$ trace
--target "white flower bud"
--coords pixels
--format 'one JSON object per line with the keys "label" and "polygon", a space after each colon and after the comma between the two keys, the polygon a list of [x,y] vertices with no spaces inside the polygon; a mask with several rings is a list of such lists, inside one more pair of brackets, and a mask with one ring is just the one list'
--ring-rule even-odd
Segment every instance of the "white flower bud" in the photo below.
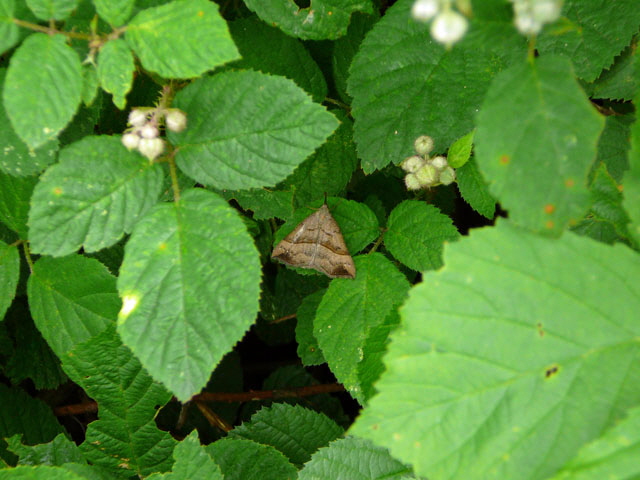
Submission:
{"label": "white flower bud", "polygon": [[413,155],[415,156],[408,157],[400,163],[400,167],[405,171],[409,173],[414,173],[427,162],[421,156]]}
{"label": "white flower bud", "polygon": [[448,165],[447,159],[443,156],[435,156],[431,161],[431,165],[432,165],[439,171],[441,171],[445,169]]}
{"label": "white flower bud", "polygon": [[406,188],[409,190],[418,190],[422,188],[422,186],[414,173],[410,173],[405,176],[404,182],[405,181]]}
{"label": "white flower bud", "polygon": [[147,124],[143,126],[142,126],[139,131],[141,137],[144,138],[149,139],[153,139],[159,136],[159,132],[157,127],[151,124]]}
{"label": "white flower bud", "polygon": [[181,132],[186,128],[187,124],[187,118],[184,112],[180,110],[176,109],[170,109],[166,115],[165,120],[166,127],[170,130],[176,132]]}
{"label": "white flower bud", "polygon": [[448,185],[454,182],[456,178],[455,170],[451,167],[447,167],[440,173],[440,177],[439,181],[444,185]]}
{"label": "white flower bud", "polygon": [[416,178],[422,187],[430,187],[438,182],[438,172],[431,164],[426,164],[415,173]]}
{"label": "white flower bud", "polygon": [[562,1],[554,0],[536,0],[532,6],[533,16],[535,20],[543,24],[554,22],[560,17],[562,6]]}
{"label": "white flower bud", "polygon": [[140,136],[135,133],[129,132],[127,133],[126,133],[122,136],[121,140],[123,144],[128,150],[132,150],[137,148],[139,144],[140,140]]}
{"label": "white flower bud", "polygon": [[142,138],[139,143],[138,149],[140,153],[151,161],[155,160],[164,151],[165,145],[163,140],[159,138]]}
{"label": "white flower bud", "polygon": [[431,35],[435,40],[448,46],[460,40],[464,35],[468,27],[468,21],[464,16],[452,10],[445,10],[436,17],[431,26]]}
{"label": "white flower bud", "polygon": [[145,113],[141,110],[137,109],[134,109],[130,111],[128,118],[128,123],[135,127],[140,127],[144,125],[147,121],[147,117]]}
{"label": "white flower bud", "polygon": [[426,135],[422,135],[417,138],[414,142],[414,148],[416,152],[420,155],[428,155],[434,147],[434,142],[431,137]]}
{"label": "white flower bud", "polygon": [[440,8],[440,2],[437,0],[416,0],[413,5],[411,11],[411,15],[414,20],[419,21],[426,22],[432,19],[438,12]]}

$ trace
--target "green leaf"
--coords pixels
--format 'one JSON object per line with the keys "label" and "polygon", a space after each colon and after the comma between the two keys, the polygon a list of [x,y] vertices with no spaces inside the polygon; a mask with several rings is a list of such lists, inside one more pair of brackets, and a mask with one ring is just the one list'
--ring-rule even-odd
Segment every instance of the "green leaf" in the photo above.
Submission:
{"label": "green leaf", "polygon": [[[0,383],[0,438],[5,438],[17,434],[22,434],[24,443],[30,445],[49,442],[59,433],[63,433],[63,429],[54,416],[50,407],[42,401],[32,397],[19,388],[12,388]],[[0,455],[6,462],[8,454],[5,450],[5,441],[0,440]],[[5,471],[0,468],[0,472]]]}
{"label": "green leaf", "polygon": [[15,0],[3,0],[0,4],[0,54],[3,54],[16,44],[18,43],[20,37],[19,28],[14,22],[16,5]]}
{"label": "green leaf", "polygon": [[[623,205],[628,214],[631,221],[628,228],[637,245],[640,245],[640,122],[637,117],[631,128],[631,148],[629,152],[629,168],[624,177],[624,196]],[[634,105],[640,105],[640,94],[635,100]]]}
{"label": "green leaf", "polygon": [[87,479],[65,468],[49,466],[19,466],[15,468],[0,470],[0,480],[84,480]]}
{"label": "green leaf", "polygon": [[31,197],[35,186],[38,181],[38,177],[13,177],[0,172],[0,220],[9,228],[18,234],[21,239],[28,239],[28,234],[27,221]]}
{"label": "green leaf", "polygon": [[605,126],[600,136],[598,143],[598,154],[595,166],[604,163],[608,172],[617,182],[621,182],[625,173],[629,168],[629,162],[628,158],[630,145],[629,139],[630,135],[630,126],[635,119],[635,115],[631,114],[621,115],[607,116],[605,119]]}
{"label": "green leaf", "polygon": [[219,467],[200,444],[197,430],[195,430],[182,441],[177,444],[174,450],[173,455],[175,462],[171,473],[159,474],[154,474],[147,478],[150,480],[190,480],[194,479],[223,480],[224,478]]}
{"label": "green leaf", "polygon": [[253,212],[253,218],[258,220],[272,218],[289,219],[293,214],[293,195],[290,191],[268,190],[270,189],[258,188],[260,189],[240,190],[224,190],[219,193],[227,199],[235,199],[242,208]]}
{"label": "green leaf", "polygon": [[0,319],[4,318],[5,313],[11,304],[16,294],[16,288],[18,283],[20,271],[20,259],[17,246],[12,246],[0,241]]}
{"label": "green leaf", "polygon": [[607,478],[638,478],[640,474],[640,464],[638,460],[640,456],[640,408],[636,407],[630,410],[626,418],[607,431],[601,436],[581,449],[576,457],[563,467],[560,471],[552,480],[599,480]]}
{"label": "green leaf", "polygon": [[474,156],[464,165],[456,170],[457,183],[460,194],[465,201],[478,213],[489,219],[493,219],[495,213],[496,201],[489,192],[489,186],[482,176]]}
{"label": "green leaf", "polygon": [[534,62],[522,63],[499,74],[494,81],[477,118],[478,128],[475,138],[476,146],[476,159],[484,177],[489,181],[491,192],[509,213],[509,217],[516,223],[541,233],[557,236],[571,223],[580,218],[589,207],[589,196],[586,186],[587,176],[596,154],[596,145],[604,124],[603,119],[592,106],[575,80],[569,62],[559,57],[540,57]]}
{"label": "green leaf", "polygon": [[442,253],[443,245],[447,242],[456,241],[460,236],[450,217],[442,214],[438,208],[420,201],[406,200],[394,208],[389,217],[386,232],[384,238],[385,245],[393,256],[408,267],[418,271],[435,270],[442,266]]}
{"label": "green leaf", "polygon": [[93,64],[83,65],[83,71],[82,69],[83,77],[82,100],[86,106],[91,105],[97,96],[100,85],[98,77],[97,69]]}
{"label": "green leaf", "polygon": [[65,20],[77,6],[77,0],[25,0],[28,6],[38,19],[47,21],[50,20]]}
{"label": "green leaf", "polygon": [[97,13],[106,21],[111,25],[117,27],[125,23],[130,17],[136,0],[93,0]]}
{"label": "green leaf", "polygon": [[255,17],[247,17],[230,22],[229,27],[234,41],[243,59],[232,63],[230,67],[235,68],[259,70],[264,73],[284,76],[290,79],[312,96],[314,102],[323,102],[327,94],[327,85],[322,72],[302,43],[296,39],[284,34],[281,30],[266,24]]}
{"label": "green leaf", "polygon": [[640,62],[638,61],[637,46],[637,40],[634,40],[631,45],[624,49],[621,54],[617,57],[613,65],[603,72],[594,83],[588,86],[590,97],[595,98],[622,100],[628,101],[633,99],[635,93],[639,91],[640,83]]}
{"label": "green leaf", "polygon": [[66,463],[86,463],[86,460],[77,445],[61,433],[56,436],[51,442],[34,446],[24,445],[21,440],[22,435],[17,434],[7,439],[9,450],[19,457],[18,465],[43,465],[60,466]]}
{"label": "green leaf", "polygon": [[176,156],[178,165],[186,174],[203,184],[225,189],[241,189],[274,185],[285,178],[333,132],[338,124],[334,116],[327,112],[325,108],[315,103],[291,80],[251,71],[230,71],[196,81],[177,94],[174,105],[188,113],[189,127],[182,133],[169,133],[169,140],[179,148]]}
{"label": "green leaf", "polygon": [[298,308],[296,315],[297,321],[296,330],[297,353],[304,366],[319,365],[326,362],[317,340],[313,333],[313,326],[316,316],[317,309],[326,290],[322,289],[306,297]]}
{"label": "green leaf", "polygon": [[323,479],[346,480],[400,480],[411,474],[411,469],[394,459],[387,450],[374,445],[367,440],[353,437],[348,437],[332,442],[328,447],[320,449],[313,457],[311,461],[299,472],[298,480],[319,480]]}
{"label": "green leaf", "polygon": [[143,476],[156,472],[166,471],[172,463],[171,454],[176,443],[169,433],[159,430],[154,421],[158,407],[168,402],[171,396],[161,385],[153,381],[128,348],[123,345],[115,330],[115,325],[111,325],[105,331],[78,345],[63,358],[63,368],[70,378],[84,389],[88,396],[97,401],[99,408],[99,420],[90,423],[87,429],[84,442],[80,447],[89,462],[108,468],[114,473]]}
{"label": "green leaf", "polygon": [[3,93],[4,107],[16,133],[29,147],[35,149],[56,138],[59,133],[71,120],[81,100],[82,76],[80,60],[76,52],[65,44],[65,37],[61,35],[50,36],[42,33],[34,33],[21,44],[12,56],[6,78]]}
{"label": "green leaf", "polygon": [[568,57],[572,62],[578,77],[588,82],[595,80],[605,68],[611,66],[615,58],[630,42],[633,35],[637,33],[640,22],[640,11],[635,0],[618,0],[615,4],[602,0],[589,2],[571,1],[564,2],[562,13],[565,23],[558,28],[548,28],[537,38],[536,47],[543,55],[556,54]]}
{"label": "green leaf", "polygon": [[[350,253],[354,255],[376,239],[380,232],[377,218],[371,209],[364,204],[355,201],[338,198],[327,198],[327,204],[332,215],[340,227],[345,242]],[[285,223],[276,233],[274,241],[274,246],[293,230],[300,222],[313,213],[321,206],[323,202],[315,202],[315,205],[296,210],[292,219]]]}
{"label": "green leaf", "polygon": [[204,448],[215,461],[219,465],[225,480],[294,480],[298,477],[296,468],[288,462],[285,456],[273,447],[266,445],[262,445],[246,439],[227,437],[210,444]]}
{"label": "green leaf", "polygon": [[291,188],[294,193],[294,201],[296,206],[305,206],[324,195],[335,196],[341,194],[344,190],[358,164],[357,156],[353,139],[353,126],[351,121],[344,115],[339,114],[340,126],[318,150],[297,167],[295,171],[281,183],[280,188]]}
{"label": "green leaf", "polygon": [[98,61],[98,67],[97,71],[100,83],[103,89],[113,95],[113,103],[121,110],[125,109],[126,102],[126,95],[131,89],[133,81],[133,75],[135,68],[133,55],[127,44],[124,40],[118,38],[107,42],[100,50]]}
{"label": "green leaf", "polygon": [[434,152],[441,152],[455,140],[474,128],[473,120],[493,76],[514,58],[525,57],[524,42],[506,22],[477,20],[472,22],[471,29],[460,43],[449,50],[432,40],[428,25],[412,20],[409,13],[414,0],[400,0],[387,10],[384,16],[367,35],[352,63],[348,83],[348,92],[353,98],[354,136],[365,173],[370,173],[391,163],[398,164],[406,157],[414,154],[413,143],[418,136],[426,134],[434,138],[436,146]]}
{"label": "green leaf", "polygon": [[362,390],[358,373],[358,363],[363,360],[363,347],[371,330],[382,323],[389,313],[401,303],[409,289],[409,283],[401,272],[385,257],[379,252],[354,258],[357,274],[355,279],[333,279],[316,312],[314,334],[334,375],[355,398],[362,402]]}
{"label": "green leaf", "polygon": [[319,448],[338,438],[343,432],[342,428],[323,414],[297,405],[294,406],[277,402],[270,408],[264,407],[250,418],[252,419],[237,427],[228,434],[232,438],[237,437],[249,439],[261,444],[272,446],[284,454],[291,463],[301,465],[310,460],[312,454]]}
{"label": "green leaf", "polygon": [[115,321],[120,304],[115,285],[115,279],[101,263],[96,260],[77,255],[60,258],[41,257],[33,267],[33,271],[29,278],[27,287],[30,309],[36,325],[51,348],[58,357],[62,357],[76,345],[98,334]]}
{"label": "green leaf", "polygon": [[216,194],[202,190],[189,190],[182,195],[178,203],[157,205],[136,227],[127,244],[118,282],[118,288],[124,304],[119,316],[118,329],[125,344],[129,346],[154,378],[162,382],[182,401],[186,401],[206,384],[212,370],[254,322],[258,307],[260,276],[260,266],[255,246],[237,212]]}
{"label": "green leaf", "polygon": [[413,288],[401,312],[404,321],[391,335],[391,343],[385,358],[386,370],[376,385],[379,394],[373,397],[350,431],[389,448],[395,457],[414,466],[416,474],[437,478],[481,480],[491,478],[546,479],[575,454],[583,442],[594,439],[621,417],[625,409],[636,404],[640,393],[639,334],[640,285],[630,280],[640,275],[640,258],[623,244],[611,247],[566,232],[561,239],[548,239],[525,232],[501,220],[496,227],[473,230],[469,236],[449,245],[445,252],[445,269],[424,274],[424,282]]}
{"label": "green leaf", "polygon": [[447,163],[453,168],[457,169],[465,165],[470,158],[472,149],[475,130],[472,131],[458,139],[453,143],[449,149],[447,156]]}
{"label": "green leaf", "polygon": [[147,159],[133,152],[128,152],[117,137],[99,136],[90,136],[62,149],[60,156],[60,162],[47,170],[34,190],[29,220],[30,228],[29,234],[33,252],[57,256],[62,256],[76,251],[82,245],[87,253],[100,250],[114,244],[133,229],[136,223],[157,200],[161,192],[163,175],[162,168],[157,164],[150,164]]}
{"label": "green leaf", "polygon": [[205,72],[239,57],[238,51],[230,37],[226,23],[219,13],[217,5],[206,0],[185,0],[171,2],[161,6],[142,10],[128,23],[125,38],[140,60],[145,69],[155,72],[167,78],[190,78],[199,76]]}
{"label": "green leaf", "polygon": [[300,8],[293,0],[276,0],[272,1],[254,0],[245,0],[246,5],[263,20],[268,23],[276,26],[289,35],[307,40],[337,39],[346,33],[352,13],[359,11],[373,13],[371,0],[311,0],[309,8]]}

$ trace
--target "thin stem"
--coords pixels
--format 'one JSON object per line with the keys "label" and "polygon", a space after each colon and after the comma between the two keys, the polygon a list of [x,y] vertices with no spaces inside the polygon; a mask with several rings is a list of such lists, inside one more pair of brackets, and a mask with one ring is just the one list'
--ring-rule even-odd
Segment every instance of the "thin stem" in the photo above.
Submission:
{"label": "thin stem", "polygon": [[384,238],[384,231],[382,231],[382,232],[372,247],[368,253],[369,254],[370,254],[376,251],[377,249],[381,244]]}
{"label": "thin stem", "polygon": [[30,272],[32,273],[33,271],[33,261],[31,257],[29,248],[27,242],[23,242],[22,245],[25,258],[29,267]]}

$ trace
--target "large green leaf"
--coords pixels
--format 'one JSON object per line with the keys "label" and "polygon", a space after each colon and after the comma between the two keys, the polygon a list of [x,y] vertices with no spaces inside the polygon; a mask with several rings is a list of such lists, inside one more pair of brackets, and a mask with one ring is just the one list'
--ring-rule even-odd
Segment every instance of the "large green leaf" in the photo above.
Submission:
{"label": "large green leaf", "polygon": [[532,62],[524,62],[508,69],[497,76],[490,88],[477,119],[478,127],[476,135],[476,159],[485,179],[489,182],[491,192],[509,212],[509,217],[516,223],[536,231],[558,236],[570,223],[577,221],[588,209],[590,201],[587,189],[587,177],[596,155],[596,146],[604,124],[603,118],[590,103],[574,78],[569,61],[558,57],[541,57]]}
{"label": "large green leaf", "polygon": [[99,261],[78,255],[61,258],[42,257],[35,264],[28,281],[28,294],[30,310],[36,325],[51,348],[61,358],[76,345],[98,334],[115,321],[120,304],[116,289],[116,280]]}
{"label": "large green leaf", "polygon": [[19,38],[19,28],[13,21],[16,8],[15,0],[5,0],[0,3],[0,55],[5,52],[18,42]]}
{"label": "large green leaf", "polygon": [[133,55],[129,47],[125,41],[119,38],[107,42],[101,47],[98,59],[98,66],[97,71],[100,83],[104,90],[113,95],[113,102],[119,109],[124,110],[126,103],[126,95],[131,89],[133,81],[133,75],[135,68]]}
{"label": "large green leaf", "polygon": [[75,252],[81,245],[89,253],[112,245],[132,230],[139,218],[156,203],[162,189],[163,172],[159,164],[150,164],[147,159],[133,152],[128,152],[117,137],[99,136],[89,136],[61,150],[59,163],[49,168],[42,176],[34,191],[29,219],[30,227],[29,233],[32,251],[39,253],[60,256]]}
{"label": "large green leaf", "polygon": [[130,17],[133,8],[135,4],[135,0],[93,0],[97,13],[110,24],[117,27],[121,25]]}
{"label": "large green leaf", "polygon": [[86,393],[98,403],[100,419],[89,424],[81,449],[90,462],[110,469],[113,473],[143,476],[167,470],[172,463],[171,454],[176,442],[168,432],[161,431],[155,424],[156,409],[168,402],[171,396],[161,385],[153,381],[127,347],[123,346],[113,324],[101,333],[78,345],[63,358],[63,368],[70,378],[84,389]]}
{"label": "large green leaf", "polygon": [[9,450],[19,457],[18,465],[62,465],[69,462],[86,464],[86,459],[76,444],[65,436],[65,434],[60,433],[50,442],[33,446],[25,445],[21,442],[22,435],[17,434],[12,437],[7,439]]}
{"label": "large green leaf", "polygon": [[38,176],[26,177],[16,177],[0,172],[0,220],[9,228],[18,234],[20,238],[26,240],[28,237],[28,228],[27,223],[31,197],[38,180]]}
{"label": "large green leaf", "polygon": [[178,147],[177,158],[178,166],[188,175],[201,183],[223,189],[241,189],[274,185],[285,178],[331,134],[338,125],[337,120],[321,106],[312,102],[310,97],[290,80],[253,71],[230,71],[196,81],[180,92],[175,98],[175,106],[187,112],[190,126],[180,134],[169,132],[169,139]]}
{"label": "large green leaf", "polygon": [[4,315],[9,307],[16,293],[16,288],[18,283],[20,270],[20,257],[16,246],[10,246],[0,240],[0,318],[4,318]]}
{"label": "large green leaf", "polygon": [[129,346],[154,378],[162,382],[182,401],[186,401],[205,385],[212,370],[253,323],[258,309],[260,266],[255,245],[238,213],[216,194],[203,190],[190,190],[185,192],[178,203],[157,205],[136,227],[127,244],[118,282],[118,289],[123,300],[118,328],[125,344]]}
{"label": "large green leaf", "polygon": [[424,274],[424,282],[413,289],[401,312],[404,321],[392,334],[389,350],[385,357],[386,371],[375,386],[379,393],[372,398],[351,431],[389,448],[394,456],[413,465],[417,474],[436,478],[459,479],[517,478],[522,480],[545,479],[572,457],[583,443],[599,436],[604,429],[613,425],[629,407],[636,404],[640,394],[640,327],[637,314],[640,309],[640,285],[632,280],[640,276],[640,258],[623,244],[612,247],[567,233],[560,239],[545,239],[501,222],[494,228],[484,228],[445,248],[445,269]]}
{"label": "large green leaf", "polygon": [[47,21],[52,20],[65,20],[77,6],[78,0],[26,0],[26,3],[38,19]]}
{"label": "large green leaf", "polygon": [[196,429],[192,433],[176,445],[173,455],[175,462],[171,473],[159,474],[150,475],[147,480],[189,480],[194,479],[223,480],[224,478],[218,466],[209,455],[199,441]]}
{"label": "large green leaf", "polygon": [[554,53],[568,57],[572,62],[579,78],[589,81],[595,80],[605,68],[611,66],[615,58],[629,43],[633,35],[637,33],[640,22],[640,10],[636,0],[618,0],[614,3],[607,0],[593,0],[589,1],[564,1],[562,15],[565,21],[560,26],[546,29],[537,41],[536,46],[543,54]]}
{"label": "large green leaf", "polygon": [[19,466],[15,468],[0,470],[0,480],[85,480],[86,478],[67,469],[59,467],[41,465],[39,466]]}
{"label": "large green leaf", "polygon": [[237,58],[239,54],[230,36],[226,23],[220,15],[216,4],[205,0],[185,0],[171,2],[164,5],[143,10],[128,23],[125,38],[138,57],[145,68],[168,78],[187,78],[196,77],[209,70]]}
{"label": "large green leaf", "polygon": [[305,39],[321,40],[326,39],[336,39],[346,33],[352,13],[358,11],[372,13],[372,0],[312,0],[307,8],[301,8],[292,0],[244,0],[248,7],[259,15],[261,19],[280,28],[287,34]]}
{"label": "large green leaf", "polygon": [[[625,187],[623,204],[630,218],[629,232],[634,239],[637,245],[640,245],[640,122],[637,118],[635,122],[631,127],[631,149],[629,153],[629,168],[624,177],[624,183]],[[640,92],[636,98],[635,105],[640,105]]]}
{"label": "large green leaf", "polygon": [[41,33],[34,33],[25,40],[12,55],[5,82],[3,94],[4,107],[16,133],[29,147],[35,149],[56,138],[59,133],[71,120],[81,100],[82,76],[80,59],[75,51],[65,44],[66,38],[62,35],[51,36]]}
{"label": "large green leaf", "polygon": [[347,91],[353,98],[353,115],[355,119],[355,138],[364,171],[368,173],[392,163],[397,164],[413,153],[413,142],[419,135],[427,134],[435,138],[436,152],[442,152],[456,139],[472,130],[474,113],[478,110],[492,77],[514,58],[524,57],[524,42],[506,21],[476,19],[464,40],[449,50],[432,40],[428,25],[411,20],[410,10],[414,0],[400,0],[387,10],[384,16],[367,35],[351,65]]}
{"label": "large green leaf", "polygon": [[371,330],[382,323],[392,310],[400,304],[409,289],[409,283],[401,272],[385,257],[378,252],[365,256],[359,256],[354,259],[357,272],[355,279],[333,279],[317,310],[314,326],[314,333],[325,357],[332,371],[336,377],[355,398],[363,402],[362,387],[358,373],[358,365],[363,359],[363,348]]}

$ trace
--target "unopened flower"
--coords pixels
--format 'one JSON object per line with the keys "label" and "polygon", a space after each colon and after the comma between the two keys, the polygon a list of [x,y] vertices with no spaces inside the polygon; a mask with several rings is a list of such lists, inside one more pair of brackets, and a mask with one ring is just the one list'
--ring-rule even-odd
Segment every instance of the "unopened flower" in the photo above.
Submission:
{"label": "unopened flower", "polygon": [[468,22],[466,18],[458,12],[448,9],[438,14],[431,25],[431,35],[435,40],[448,46],[452,45],[461,39],[467,31],[468,26]]}
{"label": "unopened flower", "polygon": [[187,124],[187,119],[185,113],[180,110],[176,109],[172,109],[167,112],[165,119],[165,123],[167,128],[172,131],[177,132],[181,132],[186,128]]}
{"label": "unopened flower", "polygon": [[434,146],[434,141],[430,136],[424,135],[420,135],[414,142],[414,149],[418,155],[428,155],[432,150]]}
{"label": "unopened flower", "polygon": [[440,8],[440,4],[439,0],[416,0],[413,5],[411,12],[412,18],[418,21],[426,22],[432,19],[438,12]]}
{"label": "unopened flower", "polygon": [[164,141],[160,138],[141,138],[139,144],[138,149],[140,153],[151,161],[155,160],[159,156],[163,153],[165,146]]}
{"label": "unopened flower", "polygon": [[122,137],[121,140],[123,144],[128,150],[132,150],[137,148],[139,144],[140,140],[140,136],[136,133],[128,132],[129,133],[125,133]]}

